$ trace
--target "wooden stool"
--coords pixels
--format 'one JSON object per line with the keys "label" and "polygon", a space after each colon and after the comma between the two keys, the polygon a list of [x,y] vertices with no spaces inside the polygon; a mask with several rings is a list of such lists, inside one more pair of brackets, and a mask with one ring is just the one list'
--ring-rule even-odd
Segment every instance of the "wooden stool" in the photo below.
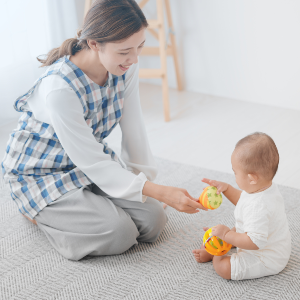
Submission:
{"label": "wooden stool", "polygon": [[[177,86],[178,90],[182,90],[182,83],[179,71],[178,57],[176,43],[174,33],[174,29],[172,20],[169,0],[156,0],[157,10],[157,20],[147,20],[149,25],[147,29],[159,42],[159,47],[144,47],[140,55],[160,55],[161,67],[160,69],[140,69],[139,76],[142,78],[162,78],[163,103],[164,107],[164,113],[165,121],[170,121],[169,102],[169,92],[167,74],[167,55],[172,55],[173,57],[175,67],[177,82]],[[170,46],[166,43],[164,23],[164,17],[163,2],[165,2],[166,13],[169,29],[168,33],[170,36]],[[142,0],[139,4],[141,9],[150,1],[148,0]]]}

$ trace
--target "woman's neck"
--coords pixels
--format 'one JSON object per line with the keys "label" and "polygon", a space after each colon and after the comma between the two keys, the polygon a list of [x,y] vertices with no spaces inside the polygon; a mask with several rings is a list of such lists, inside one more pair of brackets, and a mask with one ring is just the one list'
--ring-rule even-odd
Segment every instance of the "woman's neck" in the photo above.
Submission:
{"label": "woman's neck", "polygon": [[101,63],[98,56],[97,52],[90,50],[83,49],[74,55],[70,57],[70,61],[76,65],[78,67],[93,81],[97,84],[101,86],[103,86],[107,80],[108,76],[108,73],[104,66]]}

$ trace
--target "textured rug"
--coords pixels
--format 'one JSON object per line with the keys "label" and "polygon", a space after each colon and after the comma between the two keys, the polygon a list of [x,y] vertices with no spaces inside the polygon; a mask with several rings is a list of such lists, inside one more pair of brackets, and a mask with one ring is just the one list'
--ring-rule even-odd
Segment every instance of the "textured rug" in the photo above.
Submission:
{"label": "textured rug", "polygon": [[[293,241],[292,255],[286,268],[278,275],[239,282],[224,280],[216,274],[211,263],[198,264],[194,261],[192,250],[200,247],[203,234],[202,227],[215,225],[220,223],[234,227],[233,211],[234,207],[226,198],[217,210],[190,215],[178,212],[171,208],[167,208],[169,222],[157,242],[153,244],[140,243],[121,255],[101,257],[87,257],[79,262],[66,260],[52,248],[42,232],[19,214],[6,186],[2,186],[0,193],[0,299],[32,299],[36,300],[49,299],[75,300],[84,299],[148,299],[203,299],[207,300],[212,299],[269,299],[300,299],[300,259],[299,255],[300,243],[300,209],[299,204],[300,190],[279,186],[286,201],[286,208]],[[206,177],[228,182],[235,185],[234,177],[231,175],[157,159],[160,171],[156,183],[186,188],[194,197],[199,196],[204,186],[201,182],[202,177]]]}

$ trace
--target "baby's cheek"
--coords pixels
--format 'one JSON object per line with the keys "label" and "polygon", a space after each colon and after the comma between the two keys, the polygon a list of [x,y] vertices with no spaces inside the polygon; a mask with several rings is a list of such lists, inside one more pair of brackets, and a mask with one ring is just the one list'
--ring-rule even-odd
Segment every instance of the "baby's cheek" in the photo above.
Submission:
{"label": "baby's cheek", "polygon": [[238,185],[240,189],[243,189],[243,183],[242,185],[243,182],[240,177],[236,175],[235,177],[237,185]]}

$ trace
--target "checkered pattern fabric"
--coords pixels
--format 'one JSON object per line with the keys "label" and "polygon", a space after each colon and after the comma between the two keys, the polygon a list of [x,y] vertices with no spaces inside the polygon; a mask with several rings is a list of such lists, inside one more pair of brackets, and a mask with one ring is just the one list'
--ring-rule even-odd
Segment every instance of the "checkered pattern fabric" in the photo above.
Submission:
{"label": "checkered pattern fabric", "polygon": [[92,128],[95,139],[104,146],[103,151],[124,167],[114,152],[103,141],[117,125],[121,118],[124,98],[125,82],[125,76],[115,76],[109,73],[109,77],[103,88],[92,81],[75,65],[69,59],[69,55],[60,59],[50,66],[42,76],[35,82],[33,87],[24,95],[18,98],[14,104],[14,108],[22,114],[18,122],[17,128],[11,133],[2,164],[2,172],[5,182],[9,184],[11,189],[11,196],[17,205],[21,213],[32,219],[47,205],[69,191],[93,183],[71,160],[63,148],[52,126],[35,119],[27,104],[27,99],[34,91],[38,83],[47,76],[58,75],[66,81],[74,91],[82,104],[84,117],[88,126]]}

